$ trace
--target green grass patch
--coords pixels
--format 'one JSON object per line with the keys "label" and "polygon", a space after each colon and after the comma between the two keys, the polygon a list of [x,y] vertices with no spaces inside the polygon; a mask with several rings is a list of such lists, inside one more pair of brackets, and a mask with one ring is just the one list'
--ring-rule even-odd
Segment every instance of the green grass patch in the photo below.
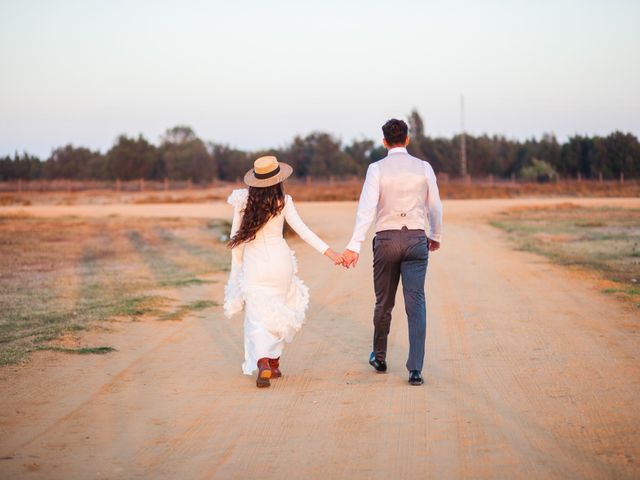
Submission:
{"label": "green grass patch", "polygon": [[110,353],[116,351],[116,349],[112,347],[107,346],[93,347],[85,347],[71,348],[56,346],[43,345],[39,345],[32,350],[37,351],[52,351],[66,353],[85,355],[92,354],[105,354]]}
{"label": "green grass patch", "polygon": [[186,278],[184,279],[166,280],[160,283],[162,286],[175,287],[179,288],[188,286],[205,284],[216,283],[216,281],[210,280],[203,280],[199,278]]}
{"label": "green grass patch", "polygon": [[610,294],[622,294],[632,296],[640,296],[640,288],[630,287],[626,288],[606,288],[602,290],[603,293]]}
{"label": "green grass patch", "polygon": [[159,317],[159,320],[168,321],[177,321],[181,320],[190,313],[219,305],[213,301],[204,300],[200,300],[179,307],[174,311],[163,314]]}
{"label": "green grass patch", "polygon": [[113,315],[117,315],[130,316],[134,317],[139,316],[146,315],[158,312],[158,307],[166,303],[167,299],[159,296],[154,296],[145,295],[141,296],[129,297],[121,300],[113,307]]}
{"label": "green grass patch", "polygon": [[196,301],[191,303],[187,305],[188,308],[193,311],[197,311],[219,305],[215,301],[203,300],[199,300],[201,301]]}
{"label": "green grass patch", "polygon": [[26,352],[26,348],[20,345],[10,345],[0,349],[0,366],[9,365],[17,363],[25,356]]}

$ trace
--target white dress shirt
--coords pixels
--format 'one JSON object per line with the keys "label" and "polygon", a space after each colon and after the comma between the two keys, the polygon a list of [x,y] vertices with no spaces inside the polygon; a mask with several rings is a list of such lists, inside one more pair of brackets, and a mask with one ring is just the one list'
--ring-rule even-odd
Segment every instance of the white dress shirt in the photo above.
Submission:
{"label": "white dress shirt", "polygon": [[353,235],[346,249],[359,253],[361,246],[372,223],[376,219],[376,232],[404,228],[425,230],[429,226],[428,238],[440,243],[442,230],[442,207],[435,174],[430,164],[410,155],[403,146],[389,149],[387,157],[369,165],[359,202]]}

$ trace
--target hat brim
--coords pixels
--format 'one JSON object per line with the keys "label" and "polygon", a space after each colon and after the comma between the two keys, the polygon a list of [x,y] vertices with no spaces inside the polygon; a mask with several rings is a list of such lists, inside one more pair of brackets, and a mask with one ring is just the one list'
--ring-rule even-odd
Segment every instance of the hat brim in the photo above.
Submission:
{"label": "hat brim", "polygon": [[283,181],[290,176],[293,172],[293,168],[288,164],[282,162],[278,162],[280,169],[277,175],[266,179],[259,179],[255,177],[254,170],[252,169],[247,172],[244,177],[244,183],[249,186],[254,187],[260,188],[269,187],[277,184]]}

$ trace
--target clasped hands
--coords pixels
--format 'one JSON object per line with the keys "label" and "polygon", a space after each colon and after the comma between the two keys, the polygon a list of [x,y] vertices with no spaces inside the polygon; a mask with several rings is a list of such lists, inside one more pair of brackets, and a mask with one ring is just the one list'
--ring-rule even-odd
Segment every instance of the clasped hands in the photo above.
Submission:
{"label": "clasped hands", "polygon": [[[351,268],[356,267],[359,257],[359,253],[355,252],[351,250],[347,249],[341,254],[339,254],[329,247],[325,252],[324,255],[328,257],[333,261],[336,266],[340,265],[348,269]],[[440,247],[440,242],[433,240],[429,240],[429,251],[437,251]]]}
{"label": "clasped hands", "polygon": [[329,257],[333,261],[336,266],[340,265],[348,269],[356,266],[359,258],[359,253],[355,252],[351,250],[347,249],[341,254],[337,253],[333,249],[329,248],[325,253],[325,256]]}

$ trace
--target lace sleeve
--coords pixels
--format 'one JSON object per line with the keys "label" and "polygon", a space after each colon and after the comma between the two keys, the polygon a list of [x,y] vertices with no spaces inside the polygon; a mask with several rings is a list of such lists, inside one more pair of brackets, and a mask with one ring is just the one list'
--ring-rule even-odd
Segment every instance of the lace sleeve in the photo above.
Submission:
{"label": "lace sleeve", "polygon": [[[229,318],[236,313],[239,313],[244,307],[243,281],[242,268],[244,248],[244,243],[233,248],[231,252],[231,267],[229,277],[225,287],[224,310],[225,316]],[[240,227],[242,220],[242,214],[248,195],[248,190],[244,189],[233,190],[231,195],[228,197],[227,202],[234,207],[233,217],[230,235],[231,238],[236,234]]]}
{"label": "lace sleeve", "polygon": [[246,201],[248,197],[248,189],[234,189],[227,199],[227,203],[231,205],[235,208],[240,210],[244,208]]}

